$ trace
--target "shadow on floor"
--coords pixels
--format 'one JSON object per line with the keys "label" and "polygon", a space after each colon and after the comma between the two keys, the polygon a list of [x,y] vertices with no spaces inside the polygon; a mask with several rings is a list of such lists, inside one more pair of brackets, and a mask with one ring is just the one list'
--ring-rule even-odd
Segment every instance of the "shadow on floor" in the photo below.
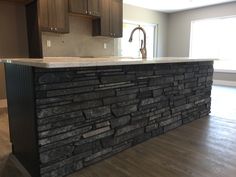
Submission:
{"label": "shadow on floor", "polygon": [[11,154],[7,156],[6,156],[1,159],[0,160],[0,177],[27,177],[22,173],[22,169],[21,171],[17,166],[15,161],[14,163],[14,159]]}

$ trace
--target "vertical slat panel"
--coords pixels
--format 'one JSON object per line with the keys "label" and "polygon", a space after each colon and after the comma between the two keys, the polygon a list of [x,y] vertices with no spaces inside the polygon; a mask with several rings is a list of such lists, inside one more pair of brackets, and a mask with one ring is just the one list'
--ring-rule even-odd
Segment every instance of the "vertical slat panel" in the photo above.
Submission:
{"label": "vertical slat panel", "polygon": [[37,134],[37,124],[35,116],[35,110],[34,87],[34,75],[32,67],[15,65],[10,64],[6,64],[6,82],[8,105],[9,122],[10,130],[10,137],[12,144],[12,149],[13,153],[17,158],[29,172],[33,177],[39,177],[39,168],[38,147],[37,143],[38,139]]}

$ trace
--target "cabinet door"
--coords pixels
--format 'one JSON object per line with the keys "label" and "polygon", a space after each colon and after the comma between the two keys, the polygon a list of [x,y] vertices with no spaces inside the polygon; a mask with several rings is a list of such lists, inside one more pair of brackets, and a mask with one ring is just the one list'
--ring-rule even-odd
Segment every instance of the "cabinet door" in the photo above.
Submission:
{"label": "cabinet door", "polygon": [[39,5],[38,3],[39,9],[39,15],[38,13],[39,17],[40,29],[43,31],[50,31],[49,18],[49,7],[48,0],[42,0],[38,1]]}
{"label": "cabinet door", "polygon": [[99,1],[101,0],[88,0],[88,14],[94,16],[100,16],[100,5]]}
{"label": "cabinet door", "polygon": [[122,37],[123,33],[123,1],[121,0],[111,0],[110,15],[110,30],[113,37]]}
{"label": "cabinet door", "polygon": [[86,0],[69,0],[69,2],[70,12],[74,13],[87,14],[88,14],[88,1]]}
{"label": "cabinet door", "polygon": [[101,9],[101,17],[100,21],[101,21],[100,23],[101,33],[100,35],[104,36],[108,36],[112,35],[110,33],[110,0],[99,0],[101,1],[100,5]]}
{"label": "cabinet door", "polygon": [[123,0],[99,0],[100,2],[100,19],[97,19],[93,20],[93,36],[104,36],[111,37],[115,38],[122,37],[123,33]]}
{"label": "cabinet door", "polygon": [[57,27],[56,22],[56,5],[55,0],[47,0],[48,2],[48,18],[50,31],[56,31],[56,25]]}
{"label": "cabinet door", "polygon": [[54,19],[53,17],[54,22],[54,24],[53,22],[54,28],[56,32],[65,33],[69,32],[69,21],[68,17],[69,19],[68,10],[68,0],[54,0],[55,5],[56,6],[52,9],[56,11],[52,14],[54,15],[55,13]]}
{"label": "cabinet door", "polygon": [[39,17],[40,27],[41,31],[55,32],[60,33],[67,33],[69,32],[69,28],[68,17],[69,19],[68,12],[68,0],[39,0]]}

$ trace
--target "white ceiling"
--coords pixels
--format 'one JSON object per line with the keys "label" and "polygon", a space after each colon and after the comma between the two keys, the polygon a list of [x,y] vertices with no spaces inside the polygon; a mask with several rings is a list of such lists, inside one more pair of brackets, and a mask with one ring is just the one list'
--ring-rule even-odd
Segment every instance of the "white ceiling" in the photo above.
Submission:
{"label": "white ceiling", "polygon": [[174,12],[190,9],[207,6],[224,3],[229,2],[236,1],[236,0],[124,0],[124,3],[128,4],[145,8],[155,10],[169,13]]}

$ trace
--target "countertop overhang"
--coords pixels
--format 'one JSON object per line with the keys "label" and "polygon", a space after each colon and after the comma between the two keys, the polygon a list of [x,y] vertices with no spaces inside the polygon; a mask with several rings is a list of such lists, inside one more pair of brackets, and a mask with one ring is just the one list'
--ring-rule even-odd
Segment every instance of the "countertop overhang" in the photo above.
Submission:
{"label": "countertop overhang", "polygon": [[213,61],[218,59],[206,58],[202,58],[200,59],[196,58],[174,57],[153,58],[143,59],[139,58],[123,57],[106,57],[92,58],[70,57],[46,57],[48,58],[34,59],[30,58],[6,59],[0,59],[0,62],[4,63],[8,63],[35,67],[44,68],[63,68],[84,67],[88,67],[105,66],[109,66],[128,65],[132,65],[151,64],[156,64],[173,63],[177,63],[196,62]]}

